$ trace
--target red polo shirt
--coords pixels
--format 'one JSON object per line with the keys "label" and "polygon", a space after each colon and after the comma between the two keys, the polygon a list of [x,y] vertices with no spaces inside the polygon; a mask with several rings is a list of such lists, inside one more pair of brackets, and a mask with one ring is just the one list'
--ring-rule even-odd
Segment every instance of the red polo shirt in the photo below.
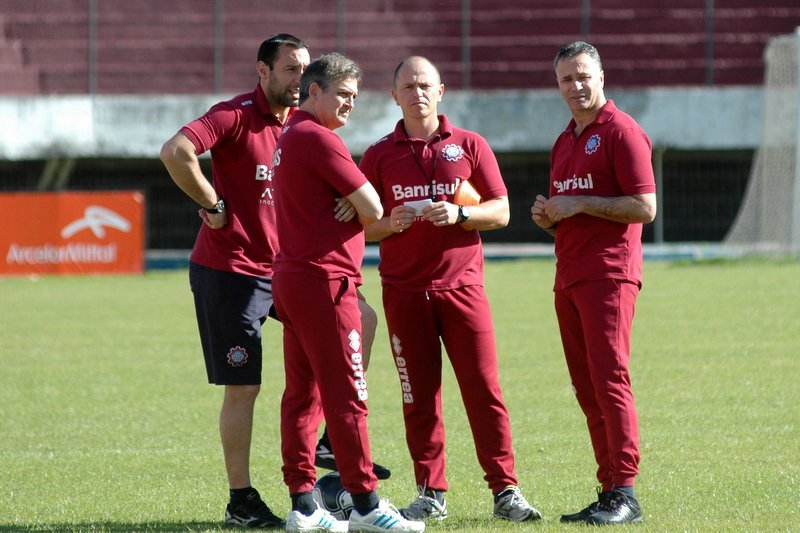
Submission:
{"label": "red polo shirt", "polygon": [[191,141],[199,154],[211,150],[213,185],[218,195],[224,198],[228,212],[229,223],[223,229],[213,230],[202,223],[190,260],[213,269],[271,278],[274,258],[278,248],[272,185],[269,173],[273,152],[283,127],[272,113],[263,91],[258,85],[255,90],[214,105],[204,115],[180,129]]}
{"label": "red polo shirt", "polygon": [[349,195],[367,182],[340,137],[319,123],[313,115],[298,110],[288,122],[286,128],[277,145],[274,181],[275,186],[277,226],[281,237],[281,248],[277,256],[274,268],[275,272],[300,272],[330,279],[346,276],[361,284],[361,267],[365,245],[363,227],[355,218],[348,222],[337,221],[334,216],[336,198]]}
{"label": "red polo shirt", "polygon": [[[405,202],[433,197],[434,201],[452,201],[455,189],[461,181],[469,180],[485,201],[508,194],[496,159],[486,140],[477,133],[454,127],[444,115],[439,115],[440,133],[428,141],[407,137],[402,119],[398,122],[394,131],[367,148],[359,166],[380,195],[385,214],[389,214],[394,207]],[[475,230],[466,231],[459,225],[438,227],[418,216],[411,227],[401,233],[394,234],[381,241],[379,270],[384,284],[411,291],[440,290],[483,284],[483,253],[479,232]]]}
{"label": "red polo shirt", "polygon": [[[551,152],[550,195],[630,196],[655,192],[655,183],[651,158],[651,142],[640,126],[627,114],[617,109],[612,101],[608,100],[594,121],[577,138],[573,133],[576,124],[573,119],[557,139]],[[555,289],[562,289],[580,281],[614,278],[641,284],[642,274],[642,224],[623,224],[584,214],[580,214],[560,221],[555,236],[555,251],[557,259]]]}

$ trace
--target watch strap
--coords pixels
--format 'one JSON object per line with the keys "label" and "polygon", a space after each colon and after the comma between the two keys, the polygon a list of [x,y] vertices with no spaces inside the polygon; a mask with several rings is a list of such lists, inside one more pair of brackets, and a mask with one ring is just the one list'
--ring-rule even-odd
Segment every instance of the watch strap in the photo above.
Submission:
{"label": "watch strap", "polygon": [[203,208],[207,213],[212,214],[218,214],[222,212],[225,208],[224,199],[220,197],[216,204],[210,208]]}

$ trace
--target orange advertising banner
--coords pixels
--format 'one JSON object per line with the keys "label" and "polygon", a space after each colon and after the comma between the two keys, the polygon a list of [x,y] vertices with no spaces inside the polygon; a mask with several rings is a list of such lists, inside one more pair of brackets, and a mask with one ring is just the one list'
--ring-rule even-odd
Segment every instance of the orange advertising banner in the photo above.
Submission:
{"label": "orange advertising banner", "polygon": [[105,273],[141,273],[144,268],[144,195],[137,191],[70,192],[25,192],[0,194],[0,218],[4,219],[0,231],[0,275],[17,274],[82,274]]}

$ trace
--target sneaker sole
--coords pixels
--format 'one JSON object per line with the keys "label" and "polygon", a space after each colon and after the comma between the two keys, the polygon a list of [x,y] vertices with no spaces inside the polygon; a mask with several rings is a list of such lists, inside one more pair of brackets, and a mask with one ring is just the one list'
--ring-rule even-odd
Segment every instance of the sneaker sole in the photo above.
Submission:
{"label": "sneaker sole", "polygon": [[399,510],[400,513],[405,519],[413,521],[432,522],[440,522],[445,520],[449,517],[447,514],[428,517],[422,518],[410,516],[401,510]]}
{"label": "sneaker sole", "polygon": [[590,516],[596,512],[596,508],[589,510],[585,509],[576,513],[561,515],[560,520],[561,523],[574,523],[585,522]]}
{"label": "sneaker sole", "polygon": [[[350,526],[348,532],[376,533],[380,533],[388,531],[392,531],[393,530],[385,529],[380,527],[374,526],[362,525],[364,526]],[[412,531],[411,529],[407,529],[403,531]],[[425,532],[425,529],[420,530]]]}
{"label": "sneaker sole", "polygon": [[[276,521],[262,522],[258,520],[252,520],[248,521],[238,517],[226,514],[224,522],[227,526],[233,526],[249,528],[272,529],[284,529],[287,523],[281,519],[277,519]],[[259,523],[258,527],[249,524]]]}
{"label": "sneaker sole", "polygon": [[609,522],[593,520],[592,517],[588,518],[585,522],[589,525],[596,526],[621,525],[632,523],[640,523],[643,521],[643,517],[641,514],[628,520],[623,521],[619,522]]}
{"label": "sneaker sole", "polygon": [[492,513],[494,517],[516,523],[524,522],[529,521],[534,521],[542,519],[542,514],[533,508],[530,513],[523,518],[517,519],[516,520],[509,517],[496,514]]}
{"label": "sneaker sole", "polygon": [[284,530],[286,526],[285,522],[276,522],[262,523],[257,526],[249,525],[251,524],[247,522],[236,518],[225,518],[225,525],[231,527],[237,527],[255,529],[267,529]]}

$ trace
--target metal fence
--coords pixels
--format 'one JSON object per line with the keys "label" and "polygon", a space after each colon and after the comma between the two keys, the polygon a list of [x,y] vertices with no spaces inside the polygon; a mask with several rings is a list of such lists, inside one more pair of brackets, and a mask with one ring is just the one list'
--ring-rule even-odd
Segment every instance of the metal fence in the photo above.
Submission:
{"label": "metal fence", "polygon": [[[659,191],[661,209],[656,223],[645,226],[644,242],[719,242],[724,238],[738,211],[746,187],[753,155],[753,151],[707,152],[666,151],[663,155],[663,182]],[[171,180],[160,161],[155,159],[81,159],[75,161],[76,168],[66,190],[100,190],[129,189],[142,190],[146,197],[147,243],[148,249],[190,249],[193,245],[200,221],[197,215],[197,206],[183,194]],[[511,207],[511,222],[505,229],[482,233],[484,242],[525,243],[550,243],[553,239],[544,232],[537,231],[530,219],[530,207],[536,194],[547,191],[549,180],[548,153],[529,153],[525,154],[498,154],[498,159],[508,188]],[[0,162],[0,191],[36,190],[46,161]],[[205,172],[210,175],[210,161],[201,159]],[[661,235],[656,234],[660,223]]]}

